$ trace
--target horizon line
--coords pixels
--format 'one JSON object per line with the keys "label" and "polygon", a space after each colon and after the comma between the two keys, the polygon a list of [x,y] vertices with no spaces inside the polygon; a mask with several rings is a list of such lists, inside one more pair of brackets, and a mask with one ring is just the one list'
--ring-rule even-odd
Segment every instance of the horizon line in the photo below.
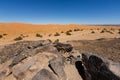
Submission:
{"label": "horizon line", "polygon": [[2,23],[6,24],[5,23],[11,24],[14,23],[21,24],[25,24],[38,25],[73,25],[71,24],[78,25],[84,25],[97,26],[120,26],[120,24],[110,24],[106,23],[105,25],[105,23],[103,24],[97,23],[99,24],[94,23],[96,24],[90,23],[92,24],[87,24],[75,23],[35,23],[23,22],[0,22],[0,25]]}

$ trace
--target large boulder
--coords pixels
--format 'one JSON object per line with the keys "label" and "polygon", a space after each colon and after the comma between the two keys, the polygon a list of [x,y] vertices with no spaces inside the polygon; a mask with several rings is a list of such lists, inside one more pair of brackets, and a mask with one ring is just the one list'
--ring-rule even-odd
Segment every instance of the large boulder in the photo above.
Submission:
{"label": "large boulder", "polygon": [[69,44],[57,43],[53,46],[56,47],[59,52],[61,51],[66,52],[71,52],[73,49],[72,45]]}
{"label": "large boulder", "polygon": [[54,74],[46,69],[43,69],[39,71],[32,79],[33,80],[57,80]]}
{"label": "large boulder", "polygon": [[64,57],[58,57],[56,58],[55,58],[49,61],[49,66],[54,73],[58,76],[60,80],[66,80],[67,78],[66,74],[63,67],[64,67],[64,61],[65,61]]}
{"label": "large boulder", "polygon": [[89,55],[83,54],[82,57],[82,62],[76,62],[76,66],[80,74],[83,78],[83,80],[120,80],[120,77],[116,76],[109,68],[109,62],[104,61],[103,59],[97,56],[93,55]]}
{"label": "large boulder", "polygon": [[25,74],[28,69],[33,65],[35,64],[35,61],[33,60],[31,60],[23,64],[19,64],[13,67],[12,70],[13,75],[17,80],[21,80],[25,78]]}

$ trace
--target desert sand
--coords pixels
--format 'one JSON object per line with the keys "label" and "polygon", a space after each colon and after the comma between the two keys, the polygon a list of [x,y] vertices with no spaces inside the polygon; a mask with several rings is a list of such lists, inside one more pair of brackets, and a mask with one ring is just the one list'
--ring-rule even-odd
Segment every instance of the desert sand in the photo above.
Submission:
{"label": "desert sand", "polygon": [[[120,33],[119,35],[120,27],[120,26],[90,26],[86,25],[70,24],[33,24],[17,23],[0,23],[0,35],[2,35],[2,38],[0,38],[0,45],[3,45],[12,43],[17,42],[14,39],[20,36],[22,36],[22,40],[22,41],[27,40],[41,40],[50,39],[54,41],[54,40],[59,39],[59,41],[63,42],[71,40],[92,40],[102,38],[120,38]],[[72,35],[66,35],[66,32],[70,30],[73,30],[69,33]],[[41,37],[36,37],[36,34],[39,34],[43,36]],[[59,36],[54,36],[56,32],[59,33]],[[101,31],[104,29],[105,29],[107,30],[102,33]],[[76,29],[79,31],[74,31]],[[21,40],[17,40],[20,41],[21,41]]]}

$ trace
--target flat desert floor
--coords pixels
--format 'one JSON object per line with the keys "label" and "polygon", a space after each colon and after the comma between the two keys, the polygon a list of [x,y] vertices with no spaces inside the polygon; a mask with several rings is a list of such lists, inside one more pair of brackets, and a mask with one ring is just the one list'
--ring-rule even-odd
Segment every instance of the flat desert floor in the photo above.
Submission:
{"label": "flat desert floor", "polygon": [[[52,41],[56,41],[54,40],[59,39],[59,41],[64,42],[72,40],[93,40],[103,38],[120,38],[120,26],[91,26],[85,25],[69,24],[64,25],[66,24],[32,24],[16,23],[0,23],[0,45],[3,45],[13,43],[18,41],[29,40],[40,40],[51,39]],[[21,36],[22,40],[19,40],[19,36],[20,38]],[[14,39],[18,38],[17,40]]]}

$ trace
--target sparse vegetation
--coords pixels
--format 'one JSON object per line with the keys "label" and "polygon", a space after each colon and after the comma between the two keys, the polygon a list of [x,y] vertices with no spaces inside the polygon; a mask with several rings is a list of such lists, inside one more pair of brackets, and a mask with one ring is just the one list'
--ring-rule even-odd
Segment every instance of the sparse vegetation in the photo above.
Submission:
{"label": "sparse vegetation", "polygon": [[25,36],[22,34],[20,34],[20,36]]}
{"label": "sparse vegetation", "polygon": [[60,42],[59,41],[59,39],[57,39],[53,42],[56,43]]}
{"label": "sparse vegetation", "polygon": [[109,34],[113,34],[113,32],[107,30],[106,32],[111,33]]}
{"label": "sparse vegetation", "polygon": [[36,36],[37,37],[44,37],[42,35],[37,33]]}
{"label": "sparse vegetation", "polygon": [[0,34],[0,38],[4,38],[2,37],[7,36],[7,34],[2,34],[1,36]]}
{"label": "sparse vegetation", "polygon": [[100,30],[98,27],[97,30]]}
{"label": "sparse vegetation", "polygon": [[51,34],[48,35],[49,37],[53,35]]}
{"label": "sparse vegetation", "polygon": [[95,33],[95,31],[90,32],[93,33]]}
{"label": "sparse vegetation", "polygon": [[69,32],[71,31],[66,31],[66,35],[73,35]]}
{"label": "sparse vegetation", "polygon": [[103,30],[99,33],[104,33],[106,31]]}
{"label": "sparse vegetation", "polygon": [[106,32],[112,34],[114,33],[110,31],[105,28],[99,33],[103,33]]}
{"label": "sparse vegetation", "polygon": [[6,32],[5,34],[4,32],[3,36],[7,36]]}
{"label": "sparse vegetation", "polygon": [[67,31],[70,32],[72,32],[72,30]]}
{"label": "sparse vegetation", "polygon": [[74,29],[74,31],[80,31],[80,29]]}
{"label": "sparse vegetation", "polygon": [[29,35],[24,36],[27,37],[29,37]]}
{"label": "sparse vegetation", "polygon": [[80,31],[83,31],[85,29],[80,29]]}
{"label": "sparse vegetation", "polygon": [[118,34],[120,34],[120,30],[119,28]]}
{"label": "sparse vegetation", "polygon": [[61,33],[64,33],[62,30]]}
{"label": "sparse vegetation", "polygon": [[18,41],[24,39],[20,36],[16,38],[13,40]]}
{"label": "sparse vegetation", "polygon": [[22,34],[19,35],[23,38],[24,38],[27,37]]}
{"label": "sparse vegetation", "polygon": [[4,36],[0,35],[0,39],[1,38]]}
{"label": "sparse vegetation", "polygon": [[112,28],[109,30],[116,31],[114,30],[116,29]]}
{"label": "sparse vegetation", "polygon": [[120,28],[118,31],[118,34],[120,34]]}
{"label": "sparse vegetation", "polygon": [[59,36],[61,35],[57,32],[53,35],[55,36]]}
{"label": "sparse vegetation", "polygon": [[107,29],[105,28],[102,30],[107,31]]}
{"label": "sparse vegetation", "polygon": [[103,30],[99,33],[103,33],[107,31],[107,29],[106,28],[102,29]]}

